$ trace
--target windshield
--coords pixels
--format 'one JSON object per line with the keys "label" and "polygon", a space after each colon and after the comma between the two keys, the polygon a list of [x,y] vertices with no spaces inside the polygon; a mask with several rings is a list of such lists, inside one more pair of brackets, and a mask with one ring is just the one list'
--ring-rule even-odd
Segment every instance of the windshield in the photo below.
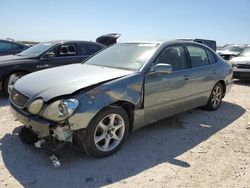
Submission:
{"label": "windshield", "polygon": [[131,70],[132,70],[136,71],[140,69],[153,54],[155,51],[158,44],[154,43],[121,43],[110,47],[102,51],[88,60],[86,64],[102,66],[116,68]]}
{"label": "windshield", "polygon": [[221,50],[226,50],[234,52],[240,52],[244,49],[242,47],[236,46],[227,46],[225,47]]}
{"label": "windshield", "polygon": [[250,57],[250,47],[245,48],[241,53],[240,56],[249,57]]}
{"label": "windshield", "polygon": [[28,50],[25,50],[17,55],[21,56],[27,56],[31,57],[40,55],[49,49],[56,44],[52,43],[40,43],[36,45],[27,49]]}

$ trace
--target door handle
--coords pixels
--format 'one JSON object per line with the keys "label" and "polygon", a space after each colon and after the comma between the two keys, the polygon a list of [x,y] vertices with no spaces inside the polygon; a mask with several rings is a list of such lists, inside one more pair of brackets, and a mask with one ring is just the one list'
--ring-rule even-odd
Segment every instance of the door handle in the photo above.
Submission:
{"label": "door handle", "polygon": [[47,64],[43,65],[38,65],[37,68],[46,68],[50,66]]}
{"label": "door handle", "polygon": [[185,75],[183,76],[184,80],[189,80],[189,75]]}

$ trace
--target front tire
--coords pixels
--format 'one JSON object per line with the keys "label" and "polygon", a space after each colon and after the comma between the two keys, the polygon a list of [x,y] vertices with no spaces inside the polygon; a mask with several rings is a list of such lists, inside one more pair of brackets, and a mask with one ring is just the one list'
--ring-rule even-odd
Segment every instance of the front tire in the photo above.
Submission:
{"label": "front tire", "polygon": [[220,107],[223,96],[223,89],[222,84],[218,82],[214,87],[211,93],[210,97],[206,106],[206,109],[211,111],[215,111],[216,110]]}
{"label": "front tire", "polygon": [[127,114],[125,110],[118,106],[111,106],[105,108],[98,113],[92,120],[87,129],[83,145],[86,153],[91,156],[99,158],[100,157],[106,157],[116,152],[122,145],[126,139],[128,135],[129,131],[129,119]]}
{"label": "front tire", "polygon": [[13,73],[8,76],[5,80],[4,82],[4,86],[3,90],[5,95],[8,97],[10,94],[12,90],[14,85],[18,79],[19,79],[26,74],[23,72],[15,72],[17,73]]}

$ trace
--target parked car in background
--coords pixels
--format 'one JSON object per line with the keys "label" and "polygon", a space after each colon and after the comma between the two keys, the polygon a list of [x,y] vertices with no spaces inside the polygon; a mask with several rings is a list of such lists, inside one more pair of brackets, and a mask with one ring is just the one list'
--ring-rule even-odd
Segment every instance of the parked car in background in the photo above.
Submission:
{"label": "parked car in background", "polygon": [[229,62],[232,64],[233,68],[233,77],[239,79],[250,79],[250,46],[248,46],[242,51],[238,57],[236,57],[232,58]]}
{"label": "parked car in background", "polygon": [[222,58],[226,60],[230,60],[231,58],[236,57],[243,51],[245,46],[241,45],[227,45],[226,47],[222,48],[222,49],[217,51],[217,52]]}
{"label": "parked car in background", "polygon": [[9,40],[0,40],[0,56],[7,55],[13,55],[21,52],[29,48],[29,46],[16,42]]}
{"label": "parked car in background", "polygon": [[[175,40],[170,42],[159,43],[155,42],[149,43],[120,43],[105,49],[89,59],[83,64],[77,64],[59,67],[55,69],[50,69],[30,74],[17,81],[11,93],[10,100],[11,111],[15,118],[25,125],[20,132],[20,138],[26,142],[33,143],[38,139],[50,137],[60,141],[75,143],[88,154],[95,157],[103,157],[111,155],[119,149],[131,131],[169,116],[204,105],[209,110],[215,110],[219,108],[222,100],[232,83],[232,66],[221,58],[211,49],[199,43]],[[34,137],[38,138],[29,141],[28,137]]]}
{"label": "parked car in background", "polygon": [[[13,55],[0,57],[0,91],[4,90],[4,93],[8,96],[14,84],[18,79],[27,74],[32,72],[54,67],[75,63],[79,63],[106,47],[108,43],[103,42],[104,44],[94,42],[84,41],[51,41],[47,42],[40,43],[16,55]],[[112,34],[107,36],[109,41],[108,45],[116,43],[117,36],[114,36],[116,40],[110,41],[112,38]],[[105,40],[105,36],[102,36],[102,39]]]}

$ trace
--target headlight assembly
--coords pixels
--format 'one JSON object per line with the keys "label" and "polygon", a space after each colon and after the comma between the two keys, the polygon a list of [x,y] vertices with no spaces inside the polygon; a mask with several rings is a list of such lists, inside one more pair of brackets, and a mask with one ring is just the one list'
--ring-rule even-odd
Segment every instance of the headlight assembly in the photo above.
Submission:
{"label": "headlight assembly", "polygon": [[42,99],[38,99],[34,101],[29,105],[28,110],[31,114],[38,114],[41,110],[43,106],[43,104],[44,104]]}
{"label": "headlight assembly", "polygon": [[58,122],[66,119],[73,115],[74,111],[76,110],[79,105],[79,101],[75,99],[68,99],[64,100],[59,100],[52,103],[47,107],[45,109],[43,112],[42,116],[47,119]]}

